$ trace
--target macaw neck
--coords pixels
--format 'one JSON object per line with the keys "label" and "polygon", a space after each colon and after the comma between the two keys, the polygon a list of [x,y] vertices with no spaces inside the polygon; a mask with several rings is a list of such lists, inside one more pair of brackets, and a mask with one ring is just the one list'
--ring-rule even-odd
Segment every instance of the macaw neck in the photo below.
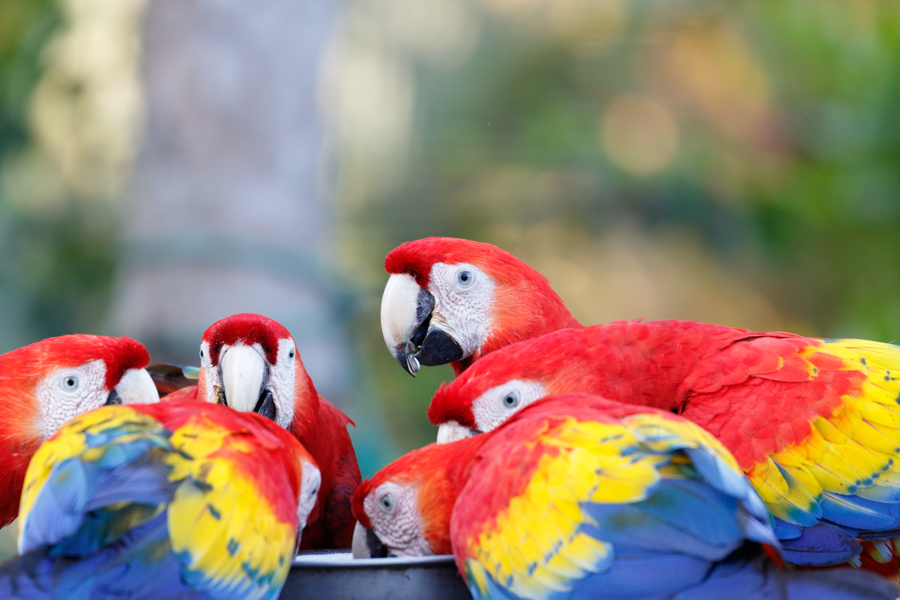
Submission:
{"label": "macaw neck", "polygon": [[0,527],[7,525],[17,517],[24,480],[28,465],[31,458],[44,440],[38,437],[29,440],[18,437],[4,437],[0,451],[0,490],[4,490],[0,496]]}
{"label": "macaw neck", "polygon": [[481,357],[505,346],[566,328],[578,328],[583,327],[569,311],[560,297],[550,288],[549,283],[542,279],[537,281],[523,280],[514,287],[500,287],[496,293],[492,313],[492,324],[490,332],[476,352],[452,365],[457,376]]}
{"label": "macaw neck", "polygon": [[585,358],[591,365],[587,380],[592,382],[590,390],[584,390],[585,380],[572,382],[573,388],[559,391],[590,391],[615,401],[652,407],[680,413],[686,399],[681,389],[684,381],[701,360],[731,343],[746,336],[746,330],[690,321],[667,320],[642,323],[638,321],[620,321],[590,328],[579,333],[587,336]]}
{"label": "macaw neck", "polygon": [[304,369],[299,369],[296,379],[294,394],[293,417],[290,428],[298,439],[307,446],[311,436],[316,436],[317,428],[313,425],[318,423],[321,402],[318,393],[313,384],[311,379],[306,373]]}

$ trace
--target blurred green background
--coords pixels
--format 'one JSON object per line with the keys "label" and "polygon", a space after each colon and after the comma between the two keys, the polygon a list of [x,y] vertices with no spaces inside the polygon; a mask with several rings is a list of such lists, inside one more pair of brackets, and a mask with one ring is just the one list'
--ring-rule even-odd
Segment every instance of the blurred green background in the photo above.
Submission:
{"label": "blurred green background", "polygon": [[[394,364],[382,341],[378,318],[385,254],[401,242],[436,234],[497,243],[543,272],[582,323],[597,323],[622,318],[691,318],[763,330],[787,329],[809,335],[897,340],[900,323],[900,4],[890,1],[793,0],[749,3],[696,0],[345,0],[332,21],[325,19],[314,90],[323,142],[314,163],[328,227],[315,280],[328,288],[347,342],[341,360],[327,360],[344,386],[326,394],[358,422],[355,437],[366,476],[397,455],[435,439],[424,413],[431,393],[453,374],[449,367],[426,369],[414,380]],[[0,9],[0,352],[52,335],[75,332],[132,333],[113,314],[116,282],[123,277],[122,229],[132,222],[127,201],[144,140],[154,140],[153,83],[141,77],[154,55],[144,52],[144,21],[160,0],[3,0]],[[179,328],[194,345],[210,321]],[[159,344],[150,347],[156,361],[181,359]],[[299,349],[316,381],[310,361],[318,351],[313,342]],[[245,200],[264,207],[265,197]]]}

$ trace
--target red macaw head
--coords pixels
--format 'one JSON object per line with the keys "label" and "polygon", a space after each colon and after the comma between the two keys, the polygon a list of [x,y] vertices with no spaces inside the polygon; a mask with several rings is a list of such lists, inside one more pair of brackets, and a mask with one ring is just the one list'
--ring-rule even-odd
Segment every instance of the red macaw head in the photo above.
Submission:
{"label": "red macaw head", "polygon": [[0,413],[6,438],[22,445],[28,441],[42,441],[53,435],[64,423],[78,415],[106,404],[133,404],[158,402],[159,397],[152,381],[145,368],[149,362],[149,355],[145,347],[134,339],[79,334],[50,338],[0,355]]}
{"label": "red macaw head", "polygon": [[483,358],[449,384],[443,384],[433,397],[428,410],[428,420],[439,426],[438,443],[448,442],[476,433],[490,431],[523,408],[547,396],[576,392],[601,393],[603,389],[589,350],[591,328],[560,330],[540,337],[508,346]]}
{"label": "red macaw head", "polygon": [[513,255],[490,244],[461,239],[432,237],[402,244],[386,256],[385,267],[390,276],[383,295],[381,310],[382,331],[389,350],[404,369],[414,376],[421,365],[437,365],[451,363],[458,374],[479,357],[505,345],[561,328],[579,325],[543,276]]}
{"label": "red macaw head", "polygon": [[198,382],[198,399],[223,404],[239,411],[258,413],[271,419],[287,430],[301,407],[318,396],[301,360],[294,341],[288,330],[278,322],[258,314],[244,313],[230,316],[215,323],[207,329],[203,336],[200,350],[201,370]]}
{"label": "red macaw head", "polygon": [[477,436],[449,444],[433,444],[406,454],[384,468],[371,479],[363,482],[357,489],[353,498],[353,513],[358,522],[354,537],[354,555],[358,557],[372,557],[385,556],[389,552],[396,556],[416,556],[451,553],[449,533],[449,525],[452,508],[472,459],[488,436]]}

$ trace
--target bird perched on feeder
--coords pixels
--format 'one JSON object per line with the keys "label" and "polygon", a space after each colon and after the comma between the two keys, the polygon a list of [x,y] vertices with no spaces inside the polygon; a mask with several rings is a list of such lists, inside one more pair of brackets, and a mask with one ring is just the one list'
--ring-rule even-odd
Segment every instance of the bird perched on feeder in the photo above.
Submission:
{"label": "bird perched on feeder", "polygon": [[351,496],[361,480],[357,459],[347,428],[352,422],[345,414],[319,395],[304,367],[291,334],[278,322],[258,314],[246,313],[233,315],[214,323],[203,335],[200,352],[201,366],[196,393],[187,388],[174,393],[181,397],[195,395],[199,400],[222,404],[240,411],[255,412],[271,419],[294,435],[314,457],[322,475],[322,484],[319,496],[320,511],[307,525],[301,549],[350,548],[354,524],[350,506]]}
{"label": "bird perched on feeder", "polygon": [[542,275],[512,254],[490,244],[455,238],[433,237],[403,243],[386,256],[385,267],[390,276],[382,298],[381,322],[384,339],[391,353],[404,369],[415,377],[421,365],[431,366],[450,363],[458,375],[481,357],[506,345],[560,329],[581,326]]}
{"label": "bird perched on feeder", "polygon": [[725,448],[709,434],[683,418],[650,408],[625,405],[589,395],[568,395],[545,400],[519,412],[494,432],[442,445],[433,444],[400,458],[360,486],[354,498],[354,508],[367,549],[387,550],[398,556],[451,553],[474,598],[540,599],[553,598],[830,598],[896,598],[898,587],[876,575],[852,570],[820,572],[789,572],[778,569],[761,554],[759,544],[778,546],[766,507]]}
{"label": "bird perched on feeder", "polygon": [[572,392],[597,393],[614,400],[672,411],[708,430],[728,448],[776,518],[776,530],[790,562],[805,565],[831,565],[847,561],[879,563],[886,572],[897,573],[891,539],[900,526],[900,462],[895,459],[900,447],[900,346],[861,340],[808,338],[786,333],[760,333],[689,321],[623,322],[560,331],[510,346],[485,357],[435,394],[428,412],[431,422],[441,425],[440,440],[450,440],[473,431],[489,431],[526,405],[546,396]]}
{"label": "bird perched on feeder", "polygon": [[55,599],[83,598],[206,599],[275,599],[283,586],[304,525],[314,506],[321,475],[312,458],[292,435],[265,418],[195,401],[173,401],[148,405],[104,407],[71,420],[37,451],[28,471],[22,505],[19,556],[0,566],[0,595],[4,598]]}
{"label": "bird perched on feeder", "polygon": [[132,339],[78,334],[46,339],[0,355],[0,457],[0,526],[5,526],[15,519],[18,513],[23,480],[30,459],[39,446],[67,421],[80,414],[106,404],[155,403],[160,399],[145,368],[149,361],[149,354],[142,344]]}

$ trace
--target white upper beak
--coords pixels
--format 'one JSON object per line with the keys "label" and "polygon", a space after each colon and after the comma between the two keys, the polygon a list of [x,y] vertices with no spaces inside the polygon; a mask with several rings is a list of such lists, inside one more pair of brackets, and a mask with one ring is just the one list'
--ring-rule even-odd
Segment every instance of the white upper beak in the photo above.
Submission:
{"label": "white upper beak", "polygon": [[440,444],[456,441],[470,437],[473,435],[471,429],[464,427],[453,421],[449,421],[439,426],[437,438],[437,443]]}
{"label": "white upper beak", "polygon": [[266,371],[266,363],[264,358],[255,348],[241,344],[229,347],[223,353],[220,359],[222,381],[228,406],[236,410],[246,412],[253,412],[260,396]]}
{"label": "white upper beak", "polygon": [[384,340],[391,354],[396,357],[397,347],[403,347],[408,342],[417,323],[416,318],[418,293],[422,290],[410,274],[391,274],[384,291],[381,307],[381,323]]}
{"label": "white upper beak", "polygon": [[144,368],[133,368],[126,371],[121,378],[119,382],[114,388],[121,400],[123,404],[147,404],[159,402],[159,395],[150,375]]}

